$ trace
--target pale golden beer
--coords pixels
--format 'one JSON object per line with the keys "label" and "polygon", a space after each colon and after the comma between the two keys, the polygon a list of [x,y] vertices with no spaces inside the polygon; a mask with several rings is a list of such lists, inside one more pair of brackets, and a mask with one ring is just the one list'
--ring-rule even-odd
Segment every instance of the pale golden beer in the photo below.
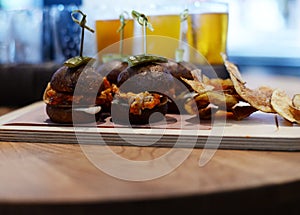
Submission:
{"label": "pale golden beer", "polygon": [[199,14],[190,14],[189,26],[187,35],[188,43],[199,51],[207,60],[211,64],[222,64],[223,62],[221,55],[221,53],[226,53],[227,43],[228,19],[228,13],[203,13]]}
{"label": "pale golden beer", "polygon": [[[212,1],[202,1],[192,5],[189,9],[189,14],[187,35],[187,41],[189,45],[195,48],[198,52],[204,56],[209,63],[215,65],[222,64],[224,63],[221,54],[227,52],[227,41],[229,14],[228,16],[229,7],[227,3],[218,2]],[[196,61],[197,61],[197,57],[195,53],[190,54],[190,59]]]}
{"label": "pale golden beer", "polygon": [[148,35],[158,35],[171,37],[177,39],[179,39],[180,29],[180,16],[179,14],[177,15],[161,15],[149,16],[148,19],[149,21],[152,25],[154,29],[154,31],[147,31]]}
{"label": "pale golden beer", "polygon": [[[115,43],[120,41],[120,34],[121,33],[117,32],[121,24],[120,25],[120,20],[116,19],[112,19],[114,20],[96,20],[95,26],[96,28],[97,48],[98,52],[111,45]],[[134,24],[133,20],[127,20],[126,27],[125,25],[124,32],[124,39],[133,37],[134,33]]]}
{"label": "pale golden beer", "polygon": [[[154,29],[154,31],[147,30],[147,35],[151,36],[152,35],[168,37],[174,38],[174,39],[178,40],[180,35],[180,14],[176,15],[158,15],[148,16],[148,20],[152,25]],[[175,51],[173,47],[173,44],[165,43],[165,40],[159,40],[159,38],[155,37],[149,37],[148,41],[147,42],[147,52],[151,54],[156,54],[171,58],[174,58],[175,54]],[[164,41],[164,43],[161,42]]]}

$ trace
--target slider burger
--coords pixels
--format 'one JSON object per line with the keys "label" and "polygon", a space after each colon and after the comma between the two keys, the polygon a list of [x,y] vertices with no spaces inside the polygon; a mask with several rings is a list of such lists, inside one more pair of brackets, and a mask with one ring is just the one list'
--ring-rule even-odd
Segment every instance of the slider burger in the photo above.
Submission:
{"label": "slider burger", "polygon": [[177,113],[184,111],[183,108],[184,99],[182,95],[185,95],[189,93],[190,87],[186,83],[182,81],[182,77],[186,79],[192,79],[191,71],[196,67],[184,62],[176,62],[170,59],[158,56],[148,55],[149,56],[141,55],[129,57],[128,63],[128,67],[124,70],[119,73],[117,84],[121,91],[122,92],[131,92],[138,93],[147,91],[150,92],[155,92],[168,97],[168,113]]}
{"label": "slider burger", "polygon": [[[123,88],[116,93],[113,101],[112,102],[112,107],[111,112],[114,123],[129,124],[148,124],[150,116],[155,112],[161,113],[161,115],[157,115],[151,119],[152,122],[161,120],[163,115],[167,112],[167,97],[157,93],[149,92],[147,90],[151,81],[151,77],[149,80],[142,80],[143,83],[146,83],[147,88],[141,89],[129,89]],[[125,59],[113,60],[100,65],[97,70],[101,75],[106,77],[109,82],[120,86],[124,83],[121,83],[119,76],[127,75],[127,71],[131,69],[130,59]],[[137,86],[141,80],[134,80],[134,83],[128,82],[128,86]],[[127,80],[121,80],[125,82]]]}
{"label": "slider burger", "polygon": [[46,104],[46,112],[51,120],[52,121],[58,123],[73,123],[75,121],[79,123],[85,123],[94,121],[99,119],[101,111],[104,111],[110,109],[110,105],[113,98],[114,93],[118,91],[116,85],[111,85],[106,78],[102,76],[91,66],[86,62],[76,66],[69,66],[66,63],[54,73],[44,92],[43,99]]}
{"label": "slider burger", "polygon": [[[162,57],[153,55],[136,55],[134,56],[130,56],[127,60],[127,65],[125,69],[124,68],[126,64],[120,61],[113,63],[112,75],[109,71],[107,77],[111,76],[115,82],[117,74],[117,85],[119,89],[119,93],[116,94],[112,104],[112,118],[114,122],[122,122],[134,124],[144,124],[148,123],[151,116],[151,122],[155,122],[161,120],[166,113],[174,106],[174,102],[167,102],[173,100],[176,96],[176,86],[179,84],[177,78],[174,74],[178,75],[179,67],[186,78],[189,78],[187,69],[185,69],[177,63]],[[160,113],[155,115],[152,113]]]}
{"label": "slider burger", "polygon": [[[46,104],[46,111],[49,117],[53,122],[62,123],[84,123],[96,121],[100,118],[100,112],[104,109],[110,109],[110,105],[114,94],[117,89],[116,85],[111,85],[107,79],[99,74],[91,64],[95,61],[93,58],[83,56],[84,30],[86,29],[93,33],[95,31],[86,25],[86,14],[79,10],[74,10],[71,14],[72,20],[81,27],[81,34],[80,55],[67,60],[62,67],[57,70],[53,75],[43,95],[43,99]],[[76,14],[81,15],[82,19],[78,20],[74,15]]]}

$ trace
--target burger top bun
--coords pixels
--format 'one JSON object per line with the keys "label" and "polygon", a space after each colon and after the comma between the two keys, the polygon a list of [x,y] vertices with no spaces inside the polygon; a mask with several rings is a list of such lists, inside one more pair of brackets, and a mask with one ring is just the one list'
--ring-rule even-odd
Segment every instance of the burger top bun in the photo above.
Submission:
{"label": "burger top bun", "polygon": [[[56,71],[53,75],[50,82],[51,86],[51,88],[58,92],[69,93],[73,93],[75,89],[75,87],[79,87],[80,92],[84,93],[88,93],[87,94],[93,90],[101,91],[99,84],[100,83],[101,83],[103,78],[92,66],[86,65],[81,65],[81,66],[73,68],[67,67],[68,66],[63,66]],[[83,80],[84,80],[84,86],[83,84],[77,85],[79,78]]]}
{"label": "burger top bun", "polygon": [[97,69],[97,70],[101,75],[106,77],[109,82],[113,84],[117,84],[118,80],[118,77],[121,72],[127,68],[128,64],[126,61],[114,60],[100,65]]}
{"label": "burger top bun", "polygon": [[191,64],[184,62],[177,62],[169,60],[168,62],[164,63],[164,64],[168,69],[174,77],[180,80],[181,78],[182,77],[186,79],[193,79],[191,72],[194,68],[195,69]]}
{"label": "burger top bun", "polygon": [[118,77],[118,85],[121,91],[139,93],[139,92],[148,91],[163,93],[167,92],[174,87],[174,81],[173,77],[170,72],[168,67],[163,64],[154,62],[150,62],[145,64],[141,64],[136,66],[129,67],[120,73]]}

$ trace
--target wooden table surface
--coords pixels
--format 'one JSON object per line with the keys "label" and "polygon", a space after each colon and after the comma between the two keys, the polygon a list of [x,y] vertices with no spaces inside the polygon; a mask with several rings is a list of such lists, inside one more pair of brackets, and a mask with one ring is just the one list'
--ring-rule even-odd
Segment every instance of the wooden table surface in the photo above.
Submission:
{"label": "wooden table surface", "polygon": [[[298,212],[300,195],[300,152],[249,151],[245,150],[218,150],[209,162],[201,168],[198,164],[202,149],[194,149],[190,155],[180,166],[170,173],[160,178],[143,182],[124,181],[108,175],[92,164],[85,155],[79,144],[64,144],[62,139],[61,144],[52,144],[17,142],[0,142],[0,214],[86,214],[97,213],[106,214],[129,213],[150,214],[198,212],[204,214],[220,213],[247,214],[259,212],[266,212],[290,214]],[[169,148],[126,146],[111,146],[113,150],[121,156],[131,160],[151,160],[168,152]],[[285,87],[297,85],[299,78],[286,78]],[[275,87],[281,85],[282,79],[272,77],[273,79],[268,78]],[[293,92],[298,89],[289,87],[289,92]],[[260,80],[254,83],[260,86]]]}
{"label": "wooden table surface", "polygon": [[[148,207],[152,206],[150,211],[157,211],[162,210],[179,212],[176,206],[202,211],[239,211],[244,209],[272,210],[276,207],[283,207],[297,202],[300,196],[300,173],[299,169],[300,159],[300,152],[274,152],[252,151],[219,150],[208,164],[202,167],[197,166],[202,149],[194,149],[192,153],[184,163],[171,173],[161,178],[144,182],[135,182],[125,181],[111,177],[94,166],[85,156],[78,145],[64,144],[43,144],[19,142],[0,143],[0,205],[5,209],[12,212],[22,210],[32,214],[32,210],[51,214],[54,207],[74,205],[67,208],[73,212],[83,208],[87,211],[97,207],[100,211],[115,212],[121,212],[124,208],[130,210],[139,210],[143,211],[143,207]],[[153,158],[157,155],[165,153],[168,149],[148,147],[112,147],[122,155],[135,160]]]}

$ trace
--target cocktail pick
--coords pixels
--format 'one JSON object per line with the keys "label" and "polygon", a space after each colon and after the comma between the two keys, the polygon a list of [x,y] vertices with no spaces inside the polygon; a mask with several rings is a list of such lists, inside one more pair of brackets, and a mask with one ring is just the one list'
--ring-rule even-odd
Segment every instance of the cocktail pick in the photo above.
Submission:
{"label": "cocktail pick", "polygon": [[121,24],[117,31],[119,34],[120,32],[120,49],[119,47],[120,56],[123,56],[123,49],[124,33],[124,29],[126,25],[127,24],[126,19],[128,19],[129,15],[128,12],[125,11],[119,15],[120,24]]}
{"label": "cocktail pick", "polygon": [[132,14],[133,18],[135,18],[139,24],[143,27],[144,46],[144,53],[146,56],[147,52],[147,28],[152,31],[154,31],[154,30],[151,24],[148,20],[148,19],[145,15],[134,10],[133,9]]}
{"label": "cocktail pick", "polygon": [[189,15],[189,13],[188,9],[185,9],[180,15],[180,24],[179,41],[179,46],[176,51],[175,56],[176,61],[178,62],[182,62],[183,60],[184,50],[182,46],[183,40],[183,36],[184,32],[183,30]]}
{"label": "cocktail pick", "polygon": [[127,22],[128,18],[129,20],[129,15],[127,11],[123,11],[119,16],[120,25],[116,32],[120,34],[119,49],[119,53],[114,53],[104,54],[102,57],[103,64],[104,63],[106,63],[110,61],[117,60],[125,60],[123,59],[127,57],[125,56],[124,55],[124,47],[123,49],[124,43],[124,33]]}
{"label": "cocktail pick", "polygon": [[[64,62],[64,66],[65,65],[71,68],[77,67],[81,65],[86,64],[92,60],[96,60],[90,57],[83,56],[83,52],[84,36],[84,30],[86,29],[93,33],[94,33],[94,30],[86,25],[86,16],[88,16],[81,11],[79,10],[73,10],[71,14],[72,20],[76,23],[82,28],[81,35],[80,54],[79,56],[74,56],[76,57],[71,58]],[[78,13],[82,15],[82,19],[80,21],[73,16]]]}
{"label": "cocktail pick", "polygon": [[136,55],[128,57],[127,61],[129,65],[130,66],[134,66],[145,63],[152,62],[161,62],[161,63],[169,61],[165,58],[160,56],[152,55],[147,54],[147,28],[152,31],[154,31],[154,30],[146,15],[140,13],[134,10],[133,9],[132,14],[133,18],[136,19],[139,24],[143,26],[144,48],[144,54],[140,55]]}

